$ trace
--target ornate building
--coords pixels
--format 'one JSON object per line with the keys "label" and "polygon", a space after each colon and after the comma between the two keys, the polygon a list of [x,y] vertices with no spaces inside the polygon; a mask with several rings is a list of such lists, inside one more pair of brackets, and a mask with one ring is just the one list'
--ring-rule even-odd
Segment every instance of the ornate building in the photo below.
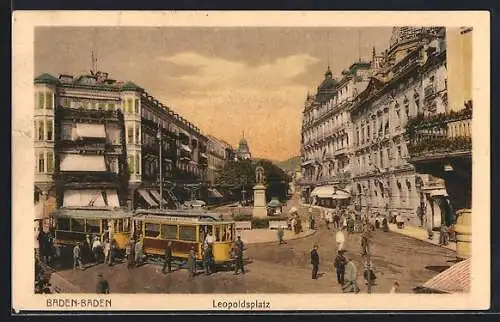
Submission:
{"label": "ornate building", "polygon": [[238,147],[236,150],[236,155],[235,157],[239,160],[250,160],[251,158],[251,154],[250,149],[248,145],[248,143],[244,136],[244,132],[243,135],[240,141],[239,142]]}
{"label": "ornate building", "polygon": [[[199,188],[205,180],[208,163],[207,147],[208,139],[198,128],[155,99],[140,87],[131,82],[118,82],[108,77],[107,73],[98,72],[80,76],[62,75],[57,78],[46,73],[35,78],[34,148],[36,159],[35,170],[35,199],[42,200],[45,217],[56,207],[67,206],[136,207],[141,206],[158,207],[162,201],[165,206],[174,207],[178,199],[188,198],[181,193],[173,194],[174,188],[181,191],[194,186]],[[163,200],[160,200],[159,169],[161,163],[163,172]],[[160,146],[162,157],[160,161]],[[50,203],[51,209],[46,209]]]}
{"label": "ornate building", "polygon": [[232,161],[235,157],[231,158],[231,153],[227,150],[232,151],[231,145],[223,141],[218,139],[211,135],[208,135],[208,161],[207,180],[211,186],[214,186],[218,174],[224,167],[228,161]]}

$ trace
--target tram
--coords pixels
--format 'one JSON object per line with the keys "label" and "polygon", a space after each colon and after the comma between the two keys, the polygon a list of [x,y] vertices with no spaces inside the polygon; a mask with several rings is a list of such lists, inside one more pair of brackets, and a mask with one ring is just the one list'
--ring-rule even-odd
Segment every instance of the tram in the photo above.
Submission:
{"label": "tram", "polygon": [[197,262],[203,260],[203,243],[207,234],[211,231],[214,238],[213,249],[212,247],[214,264],[222,266],[226,266],[230,264],[231,260],[231,249],[232,245],[235,240],[235,222],[231,220],[223,220],[222,217],[214,213],[189,210],[169,210],[147,209],[137,209],[133,218],[133,223],[134,235],[140,237],[144,251],[147,256],[163,256],[168,242],[172,242],[172,257],[184,260],[188,258],[191,247],[195,248]]}
{"label": "tram", "polygon": [[127,242],[130,238],[131,229],[131,213],[120,209],[116,210],[111,210],[108,208],[93,207],[90,209],[84,207],[78,208],[58,208],[51,216],[56,219],[55,238],[55,244],[59,247],[74,245],[78,242],[84,242],[86,235],[97,236],[103,241],[106,229],[109,233],[109,237],[117,242],[118,249],[124,250]]}

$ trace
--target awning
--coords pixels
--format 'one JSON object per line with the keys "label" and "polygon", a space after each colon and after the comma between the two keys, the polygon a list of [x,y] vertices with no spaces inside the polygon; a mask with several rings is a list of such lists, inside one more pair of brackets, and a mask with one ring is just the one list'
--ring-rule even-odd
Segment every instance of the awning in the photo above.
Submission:
{"label": "awning", "polygon": [[68,154],[61,154],[60,171],[107,171],[104,156],[96,155],[90,155]]}
{"label": "awning", "polygon": [[94,190],[68,190],[64,191],[63,207],[111,207],[115,208],[120,207],[118,196],[116,191],[110,189],[104,190],[92,189]]}
{"label": "awning", "polygon": [[351,197],[351,196],[348,192],[341,190],[336,190],[334,194],[330,197],[333,199],[347,199]]}
{"label": "awning", "polygon": [[335,191],[335,187],[332,185],[325,185],[323,186],[315,187],[311,193],[311,197],[326,198],[331,198]]}
{"label": "awning", "polygon": [[151,206],[156,207],[160,205],[151,197],[151,196],[148,191],[141,189],[139,189],[138,192],[145,201]]}
{"label": "awning", "polygon": [[161,199],[162,201],[162,205],[163,205],[167,204],[167,200],[166,202],[164,198],[163,200],[160,195],[159,191],[155,190],[150,190],[151,195],[155,198],[158,203],[159,203]]}
{"label": "awning", "polygon": [[78,123],[77,122],[75,131],[76,137],[85,138],[106,138],[106,135],[105,128],[104,124],[94,124]]}
{"label": "awning", "polygon": [[471,257],[452,266],[434,277],[425,283],[422,287],[425,289],[448,293],[466,292],[470,292],[471,266]]}
{"label": "awning", "polygon": [[203,153],[202,153],[199,155],[203,158],[208,158],[207,154]]}
{"label": "awning", "polygon": [[188,152],[192,152],[191,148],[187,145],[183,144],[181,144],[181,148],[185,151]]}
{"label": "awning", "polygon": [[438,196],[446,196],[448,195],[446,189],[434,189],[430,191],[429,190],[429,194],[431,197]]}

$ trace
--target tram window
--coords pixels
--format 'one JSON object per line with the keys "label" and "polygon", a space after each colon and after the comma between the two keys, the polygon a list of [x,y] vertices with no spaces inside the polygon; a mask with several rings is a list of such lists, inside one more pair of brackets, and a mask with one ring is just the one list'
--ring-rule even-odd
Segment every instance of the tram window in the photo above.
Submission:
{"label": "tram window", "polygon": [[227,237],[227,226],[225,225],[221,225],[221,240],[222,242],[226,241]]}
{"label": "tram window", "polygon": [[69,231],[70,229],[70,220],[67,218],[58,218],[57,221],[57,229],[60,230]]}
{"label": "tram window", "polygon": [[220,242],[220,231],[221,227],[219,226],[214,226],[215,230],[215,240],[216,242]]}
{"label": "tram window", "polygon": [[151,237],[155,238],[159,237],[160,233],[160,224],[148,223],[146,223],[145,226],[145,237]]}
{"label": "tram window", "polygon": [[119,220],[115,220],[114,228],[116,232],[122,232],[123,230],[123,220],[121,219],[117,219]]}
{"label": "tram window", "polygon": [[86,232],[91,233],[100,233],[100,225],[99,220],[91,220],[87,219],[86,222]]}
{"label": "tram window", "polygon": [[123,222],[123,226],[121,232],[129,232],[130,230],[130,224],[129,219],[122,219],[124,220],[119,220]]}
{"label": "tram window", "polygon": [[85,220],[83,219],[71,219],[71,230],[77,232],[84,232],[85,230]]}
{"label": "tram window", "polygon": [[191,241],[196,241],[196,227],[194,226],[180,226],[179,229],[179,238],[180,240]]}
{"label": "tram window", "polygon": [[177,225],[162,225],[162,235],[164,239],[177,239]]}

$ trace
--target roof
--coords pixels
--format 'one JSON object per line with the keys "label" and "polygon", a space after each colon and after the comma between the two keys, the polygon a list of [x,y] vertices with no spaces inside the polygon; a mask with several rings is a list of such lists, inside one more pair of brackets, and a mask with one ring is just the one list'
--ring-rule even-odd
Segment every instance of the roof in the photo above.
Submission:
{"label": "roof", "polygon": [[435,291],[447,293],[468,292],[470,291],[471,269],[471,257],[452,266],[434,277],[425,283],[422,288]]}
{"label": "roof", "polygon": [[134,83],[130,81],[128,81],[121,87],[121,91],[143,91],[143,89],[141,87]]}
{"label": "roof", "polygon": [[62,208],[55,210],[51,215],[57,218],[60,217],[77,218],[100,219],[104,219],[123,218],[130,217],[132,214],[128,212],[121,209],[114,209],[114,210],[103,208],[95,207],[89,208],[85,208]]}
{"label": "roof", "polygon": [[60,84],[60,80],[57,78],[47,73],[44,73],[35,78],[34,83],[37,84]]}

